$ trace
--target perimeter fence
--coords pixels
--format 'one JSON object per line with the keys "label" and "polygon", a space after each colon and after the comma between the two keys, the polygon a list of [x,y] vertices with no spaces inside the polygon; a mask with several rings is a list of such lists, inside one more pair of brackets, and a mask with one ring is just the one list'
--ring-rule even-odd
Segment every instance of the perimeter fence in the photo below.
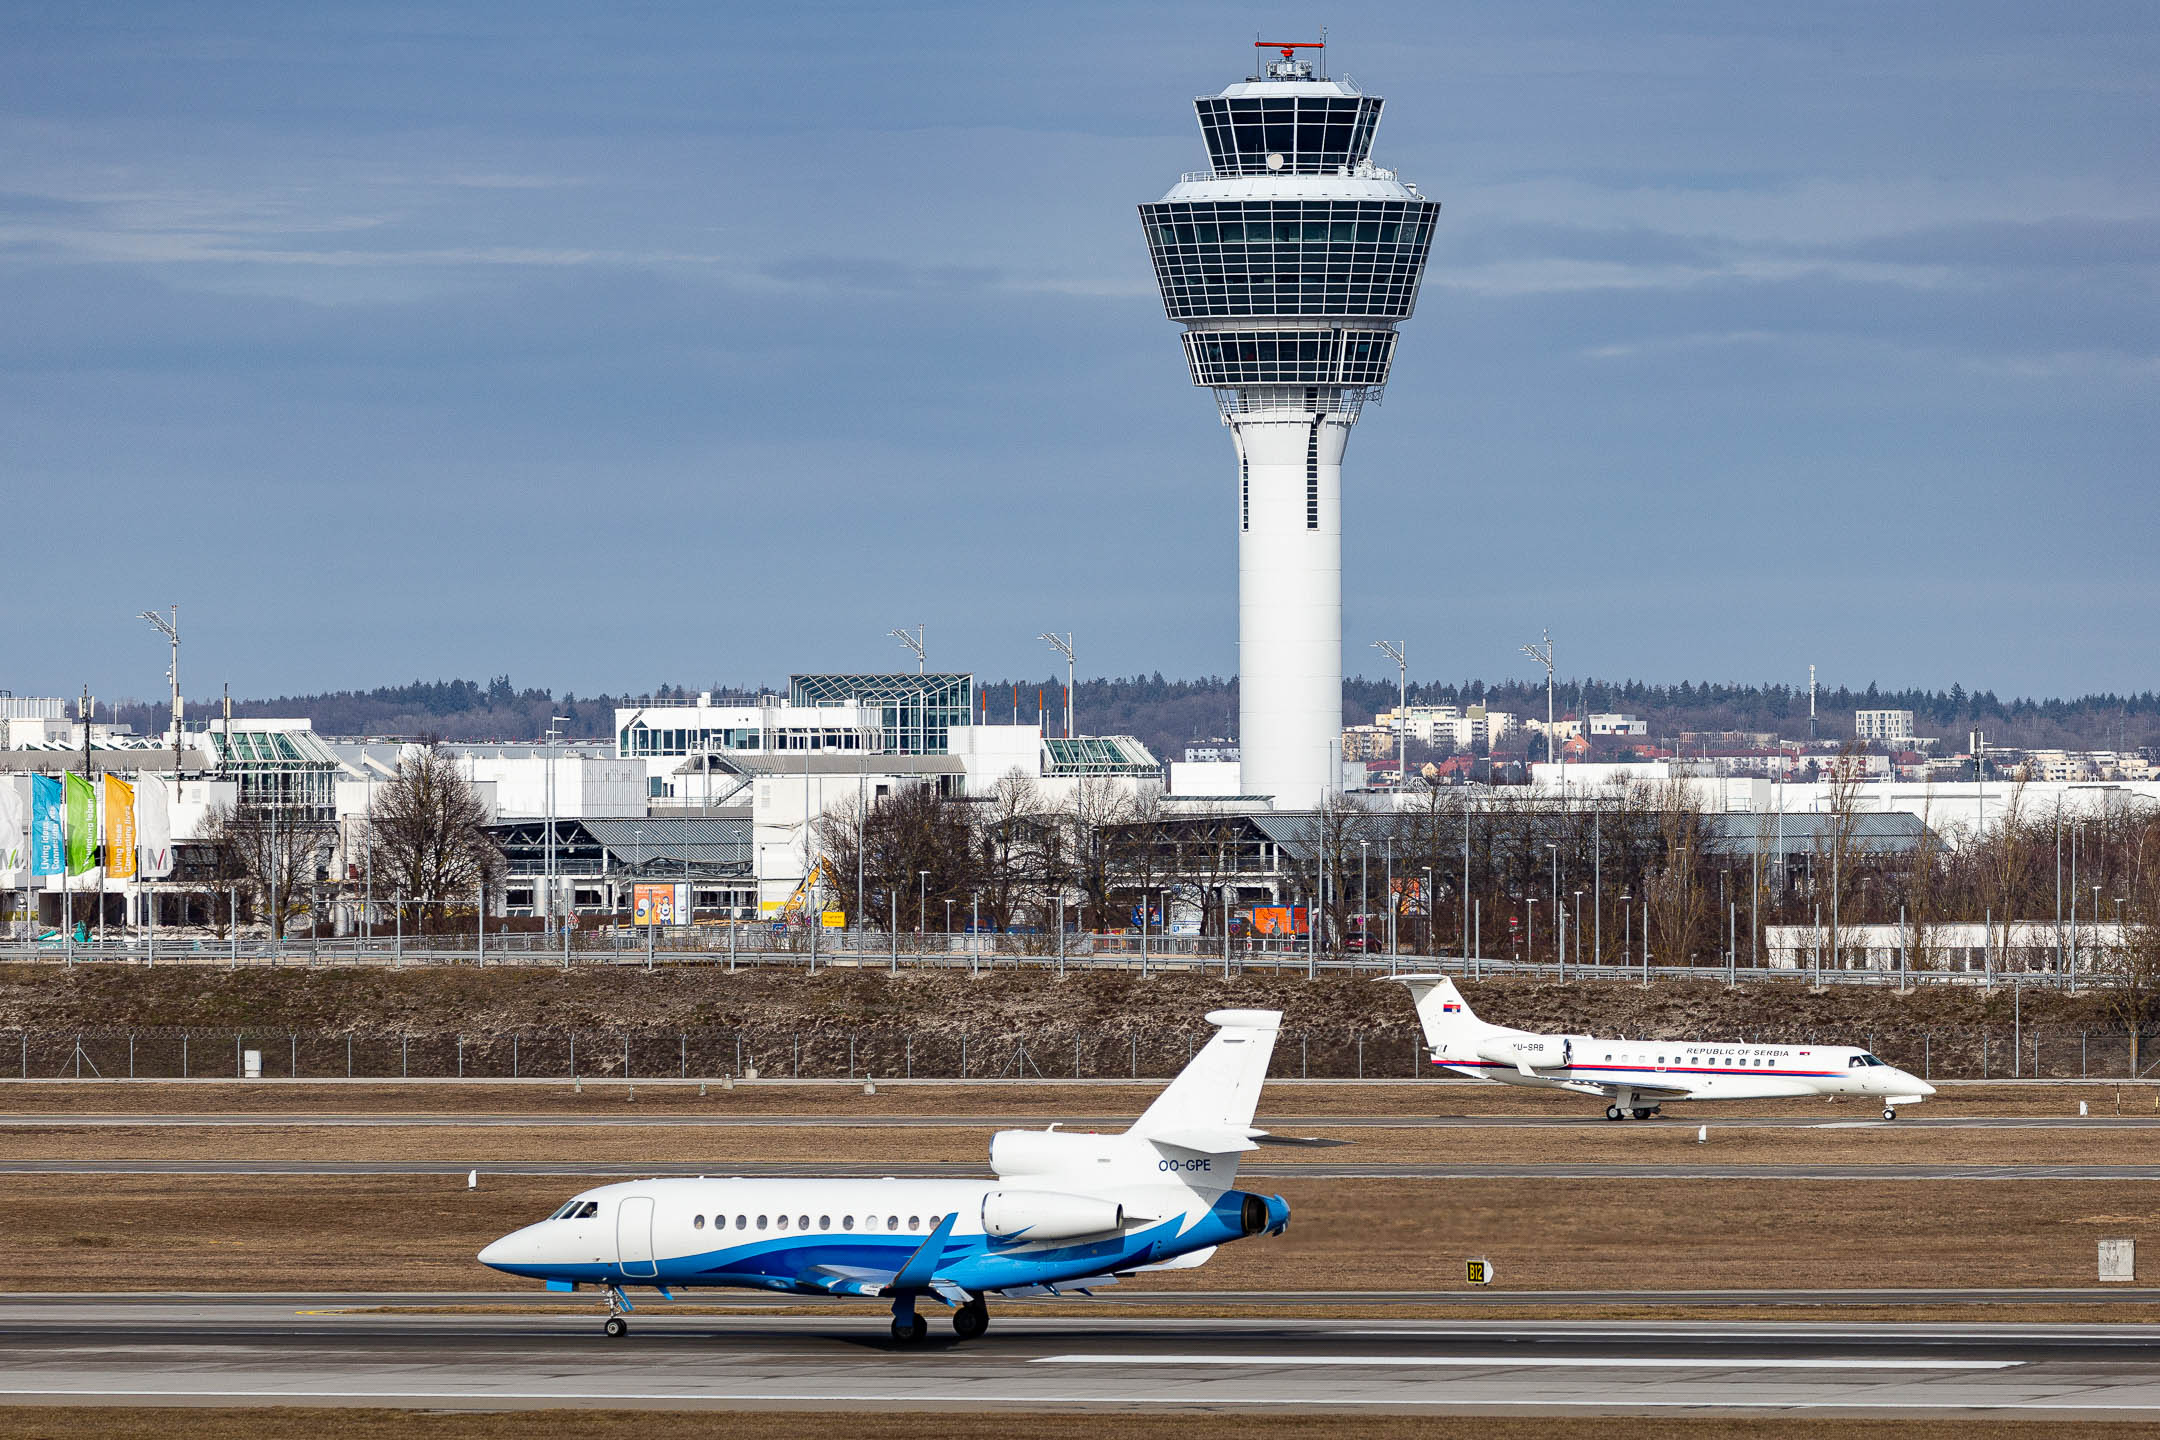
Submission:
{"label": "perimeter fence", "polygon": [[[278,1029],[158,1028],[0,1031],[0,1079],[387,1079],[691,1081],[756,1078],[822,1080],[920,1079],[980,1081],[1163,1080],[1180,1071],[1211,1032],[1204,1026],[1071,1027],[1049,1024],[1032,1027],[922,1030],[893,1027],[766,1029],[519,1029],[473,1034],[441,1030],[306,1032]],[[1856,1045],[1927,1079],[2130,1079],[2132,1047],[2127,1031],[2009,1023],[1878,1035],[1859,1026],[1812,1025],[1805,1035],[1773,1030],[1726,1037],[1744,1043]],[[1278,1039],[1269,1071],[1271,1078],[1349,1080],[1453,1078],[1427,1062],[1417,1030],[1407,1024],[1383,1027],[1286,1029]],[[249,1075],[249,1052],[259,1056],[260,1076]],[[2149,1036],[2136,1053],[2152,1054]]]}

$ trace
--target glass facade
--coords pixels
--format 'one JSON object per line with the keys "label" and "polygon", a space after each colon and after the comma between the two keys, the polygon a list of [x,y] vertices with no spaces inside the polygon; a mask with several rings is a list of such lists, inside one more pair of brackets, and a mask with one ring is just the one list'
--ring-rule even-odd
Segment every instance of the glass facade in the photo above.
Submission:
{"label": "glass facade", "polygon": [[1168,317],[1174,320],[1278,316],[1360,316],[1396,320],[1410,317],[1429,250],[1438,203],[1420,200],[1378,201],[1165,201],[1140,207]]}
{"label": "glass facade", "polygon": [[1314,94],[1227,98],[1206,96],[1195,101],[1205,142],[1217,175],[1300,174],[1333,174],[1363,162],[1369,154],[1383,103],[1378,97]]}
{"label": "glass facade", "polygon": [[970,724],[974,714],[975,694],[972,674],[957,673],[898,674],[809,674],[790,677],[790,703],[799,706],[827,706],[854,703],[879,708],[881,715],[882,749],[889,754],[948,754],[950,728]]}
{"label": "glass facade", "polygon": [[1183,338],[1195,383],[1204,386],[1237,386],[1273,384],[1384,385],[1396,337],[1393,331],[1350,331],[1324,330],[1189,331]]}

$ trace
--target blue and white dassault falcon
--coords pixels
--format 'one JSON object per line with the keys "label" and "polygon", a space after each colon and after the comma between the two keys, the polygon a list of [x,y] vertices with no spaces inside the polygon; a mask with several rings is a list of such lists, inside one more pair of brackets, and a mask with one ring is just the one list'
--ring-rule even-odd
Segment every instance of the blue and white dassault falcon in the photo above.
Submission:
{"label": "blue and white dassault falcon", "polygon": [[733,1287],[801,1295],[890,1298],[894,1339],[913,1344],[928,1334],[916,1303],[927,1296],[950,1306],[958,1338],[973,1340],[988,1329],[987,1297],[1087,1292],[1137,1272],[1198,1267],[1224,1242],[1287,1228],[1287,1202],[1234,1189],[1240,1154],[1271,1138],[1251,1125],[1282,1015],[1276,1010],[1222,1010],[1206,1016],[1218,1031],[1127,1132],[1107,1134],[1047,1130],[999,1132],[989,1147],[993,1179],[665,1178],[604,1185],[571,1198],[547,1219],[504,1236],[478,1254],[482,1263],[509,1274],[545,1280],[550,1289],[605,1288],[609,1338],[626,1334],[624,1287]]}
{"label": "blue and white dassault falcon", "polygon": [[1438,973],[1391,977],[1410,987],[1433,1064],[1467,1075],[1519,1086],[1570,1091],[1608,1099],[1607,1119],[1650,1119],[1665,1100],[1724,1100],[1848,1094],[1879,1098],[1884,1120],[1894,1120],[1898,1104],[1916,1104],[1936,1092],[1932,1085],[1858,1047],[1681,1039],[1613,1040],[1582,1035],[1536,1034],[1479,1020],[1450,978]]}

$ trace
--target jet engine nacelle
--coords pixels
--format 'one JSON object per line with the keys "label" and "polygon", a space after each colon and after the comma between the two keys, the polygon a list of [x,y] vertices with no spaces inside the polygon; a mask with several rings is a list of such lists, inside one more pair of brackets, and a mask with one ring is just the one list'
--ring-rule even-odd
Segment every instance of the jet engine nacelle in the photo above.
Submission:
{"label": "jet engine nacelle", "polygon": [[1516,1068],[1526,1064],[1533,1069],[1556,1069],[1569,1067],[1572,1063],[1572,1043],[1570,1037],[1549,1035],[1530,1035],[1509,1037],[1495,1037],[1480,1044],[1476,1050],[1479,1059]]}
{"label": "jet engine nacelle", "polygon": [[1057,1240],[1104,1234],[1121,1229],[1124,1219],[1124,1207],[1114,1201],[1046,1191],[996,1190],[986,1195],[982,1205],[982,1221],[987,1234],[1002,1239]]}

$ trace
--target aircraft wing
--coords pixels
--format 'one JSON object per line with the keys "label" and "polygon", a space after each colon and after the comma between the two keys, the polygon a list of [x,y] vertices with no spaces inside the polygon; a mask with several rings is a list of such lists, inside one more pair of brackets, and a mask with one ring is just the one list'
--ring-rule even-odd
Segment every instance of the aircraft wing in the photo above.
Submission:
{"label": "aircraft wing", "polygon": [[1684,1088],[1576,1080],[1562,1082],[1563,1087],[1580,1093],[1616,1100],[1624,1092],[1643,1100],[1655,1101],[1693,1099],[1694,1091]]}
{"label": "aircraft wing", "polygon": [[935,1274],[935,1267],[943,1255],[943,1247],[952,1232],[957,1214],[948,1214],[897,1271],[863,1267],[823,1264],[811,1267],[810,1274],[816,1284],[836,1295],[882,1296],[904,1290],[932,1289],[943,1295],[946,1288]]}
{"label": "aircraft wing", "polygon": [[821,1264],[811,1268],[807,1278],[830,1293],[837,1295],[856,1295],[873,1297],[883,1294],[894,1279],[895,1271]]}

